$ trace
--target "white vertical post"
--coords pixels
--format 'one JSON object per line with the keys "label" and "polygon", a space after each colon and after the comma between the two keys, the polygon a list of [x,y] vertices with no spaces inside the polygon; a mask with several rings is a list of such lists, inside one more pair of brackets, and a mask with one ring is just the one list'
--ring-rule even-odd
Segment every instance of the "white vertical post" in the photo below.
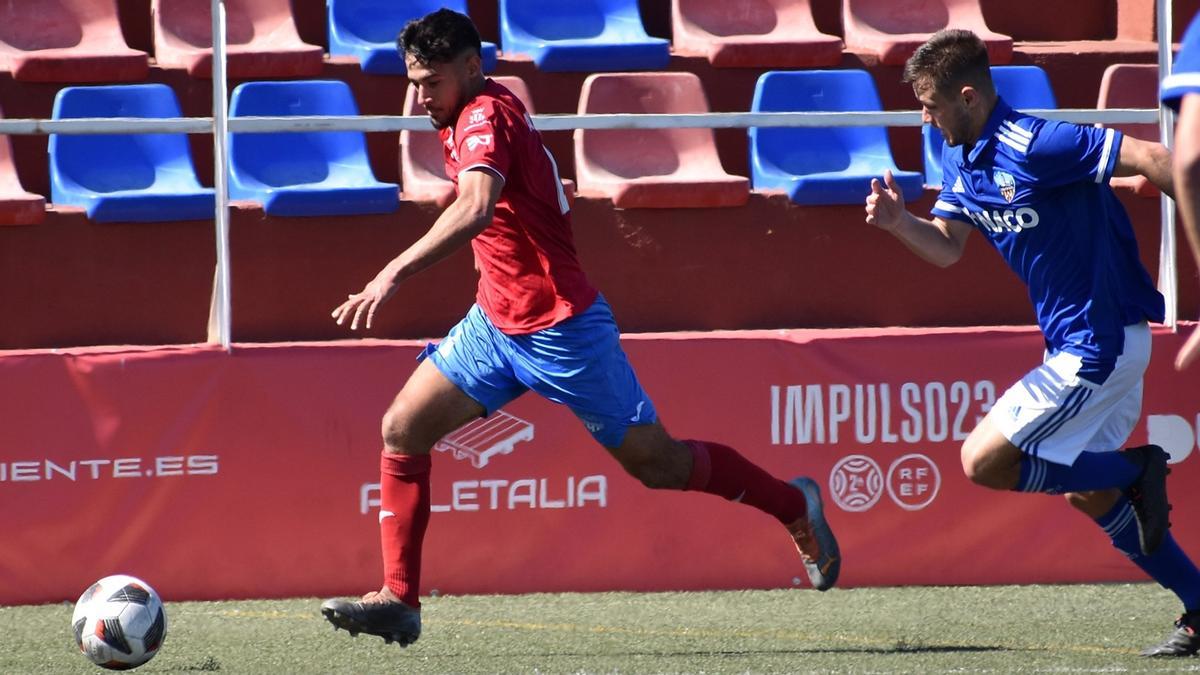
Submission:
{"label": "white vertical post", "polygon": [[212,70],[213,90],[213,103],[214,181],[216,208],[215,213],[217,254],[217,264],[213,308],[215,319],[217,336],[221,345],[227,352],[231,350],[231,279],[230,268],[228,176],[227,146],[228,142],[227,131],[228,106],[227,93],[226,13],[223,0],[211,0],[213,44]]}
{"label": "white vertical post", "polygon": [[[1160,208],[1162,225],[1160,242],[1158,287],[1165,299],[1165,325],[1177,331],[1178,308],[1177,247],[1175,221],[1176,210],[1173,200],[1164,194],[1160,198]],[[1160,80],[1170,74],[1172,66],[1172,42],[1173,36],[1171,0],[1158,0],[1156,4],[1159,71]],[[1175,116],[1170,108],[1160,104],[1159,126],[1162,143],[1169,148],[1173,147]]]}

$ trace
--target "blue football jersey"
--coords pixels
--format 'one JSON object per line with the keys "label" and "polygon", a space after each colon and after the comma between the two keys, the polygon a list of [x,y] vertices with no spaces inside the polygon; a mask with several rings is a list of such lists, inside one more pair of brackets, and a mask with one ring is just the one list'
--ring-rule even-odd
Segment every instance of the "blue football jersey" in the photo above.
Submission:
{"label": "blue football jersey", "polygon": [[1049,351],[1065,351],[1082,357],[1080,377],[1099,384],[1105,382],[1124,346],[1124,326],[1146,320],[1162,322],[1165,304],[1140,261],[1132,226],[1124,209],[1108,185],[1118,157],[1122,135],[1115,130],[1040,119],[1015,111],[1000,99],[974,146],[943,147],[943,186],[932,212],[934,216],[968,222],[981,231],[1026,285]]}
{"label": "blue football jersey", "polygon": [[1200,12],[1193,19],[1186,30],[1180,50],[1172,66],[1172,73],[1163,80],[1161,87],[1161,98],[1162,102],[1178,111],[1181,99],[1185,94],[1200,93]]}

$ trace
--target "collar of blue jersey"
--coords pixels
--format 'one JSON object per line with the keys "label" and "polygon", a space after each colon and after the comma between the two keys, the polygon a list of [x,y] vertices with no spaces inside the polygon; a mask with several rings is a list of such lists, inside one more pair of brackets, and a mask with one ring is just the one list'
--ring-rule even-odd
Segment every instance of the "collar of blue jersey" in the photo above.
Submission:
{"label": "collar of blue jersey", "polygon": [[964,158],[966,163],[973,164],[986,147],[995,142],[996,133],[1002,122],[1011,114],[1012,108],[998,95],[995,106],[981,132],[979,137],[974,144],[969,154]]}

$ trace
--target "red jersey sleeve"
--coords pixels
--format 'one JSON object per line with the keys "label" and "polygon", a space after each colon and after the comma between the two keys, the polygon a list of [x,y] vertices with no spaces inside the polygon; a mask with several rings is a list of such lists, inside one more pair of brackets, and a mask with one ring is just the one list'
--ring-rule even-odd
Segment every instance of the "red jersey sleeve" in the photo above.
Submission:
{"label": "red jersey sleeve", "polygon": [[455,136],[457,143],[458,175],[471,169],[486,168],[507,181],[512,159],[511,136],[511,124],[503,109],[490,100],[470,104],[460,118],[459,127]]}

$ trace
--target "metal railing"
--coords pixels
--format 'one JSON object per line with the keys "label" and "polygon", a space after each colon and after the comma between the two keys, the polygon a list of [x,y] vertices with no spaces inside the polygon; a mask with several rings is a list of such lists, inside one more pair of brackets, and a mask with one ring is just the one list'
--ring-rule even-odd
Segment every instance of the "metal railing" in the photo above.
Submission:
{"label": "metal railing", "polygon": [[[274,132],[352,131],[367,132],[432,131],[433,127],[427,116],[328,116],[228,117],[226,30],[226,13],[223,0],[211,0],[214,45],[213,74],[213,117],[157,118],[0,119],[0,134],[15,135],[46,134],[152,134],[171,133],[213,134],[216,207],[215,211],[217,262],[209,324],[209,340],[231,349],[231,293],[229,244],[228,141],[229,132],[259,133]],[[533,115],[538,130],[700,128],[721,129],[762,127],[843,127],[862,126],[921,127],[921,111],[888,111],[880,112],[732,112],[693,114],[629,114]],[[1165,109],[1084,109],[1024,110],[1035,116],[1084,124],[1159,123],[1165,144],[1171,144],[1174,120],[1172,111]],[[1163,226],[1160,251],[1160,289],[1167,298],[1167,323],[1173,327],[1177,318],[1176,253],[1173,203],[1164,195],[1162,199]],[[1160,74],[1166,75],[1170,69],[1170,0],[1158,3],[1158,17]]]}

